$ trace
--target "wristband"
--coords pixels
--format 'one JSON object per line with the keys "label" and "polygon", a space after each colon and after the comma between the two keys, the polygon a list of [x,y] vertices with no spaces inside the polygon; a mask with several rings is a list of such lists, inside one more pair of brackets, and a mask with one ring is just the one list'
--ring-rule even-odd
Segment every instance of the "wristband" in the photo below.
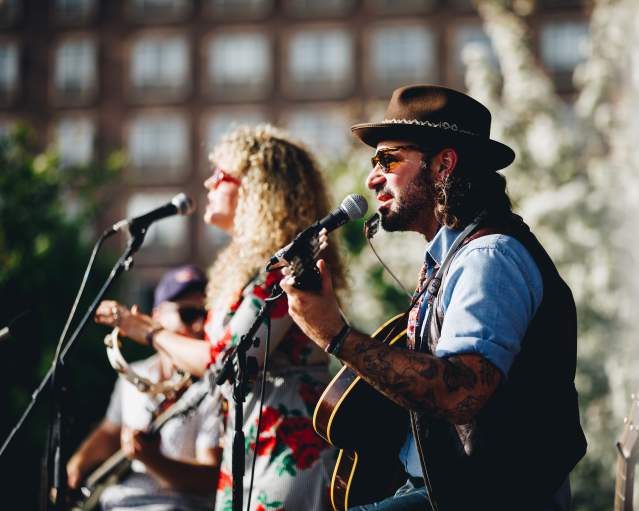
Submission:
{"label": "wristband", "polygon": [[325,352],[337,356],[346,338],[351,332],[351,327],[346,322],[337,335],[333,337],[329,343],[325,348]]}
{"label": "wristband", "polygon": [[154,343],[154,338],[157,333],[165,329],[161,326],[155,326],[150,330],[146,333],[145,338],[146,344],[151,347],[155,348]]}

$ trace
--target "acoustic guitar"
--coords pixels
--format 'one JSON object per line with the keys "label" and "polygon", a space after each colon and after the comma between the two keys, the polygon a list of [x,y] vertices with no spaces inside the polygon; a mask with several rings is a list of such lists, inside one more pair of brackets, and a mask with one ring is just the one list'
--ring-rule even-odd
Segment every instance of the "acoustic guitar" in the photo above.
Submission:
{"label": "acoustic guitar", "polygon": [[614,511],[633,511],[633,493],[635,466],[639,457],[638,439],[639,435],[639,395],[634,394],[631,396],[632,402],[629,414],[624,420],[624,429],[622,434],[616,445],[618,453],[617,460]]}
{"label": "acoustic guitar", "polygon": [[[374,502],[392,495],[405,479],[398,457],[398,452],[406,437],[408,422],[408,412],[378,392],[348,367],[344,366],[330,382],[321,396],[314,411],[313,424],[315,431],[328,442],[340,449],[331,481],[330,495],[333,511],[343,511],[353,506]],[[389,345],[400,344],[406,340],[407,314],[399,314],[385,323],[373,334],[373,338]],[[389,475],[396,473],[396,478]]]}
{"label": "acoustic guitar", "polygon": [[[122,450],[118,450],[106,460],[86,478],[75,496],[74,503],[68,508],[74,511],[90,511],[98,505],[100,496],[106,487],[122,479],[130,471],[131,461]],[[197,408],[209,392],[208,380],[203,378],[190,386],[184,393],[178,401],[165,411],[161,413],[153,420],[148,429],[148,434],[157,434],[164,425],[173,419],[187,415]]]}

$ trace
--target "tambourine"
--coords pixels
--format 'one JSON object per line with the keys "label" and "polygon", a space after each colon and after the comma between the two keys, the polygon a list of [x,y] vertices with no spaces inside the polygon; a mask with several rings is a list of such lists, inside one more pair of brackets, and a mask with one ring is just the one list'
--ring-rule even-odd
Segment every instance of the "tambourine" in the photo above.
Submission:
{"label": "tambourine", "polygon": [[121,341],[119,337],[119,328],[115,327],[110,334],[107,334],[104,339],[107,355],[110,363],[114,370],[137,388],[140,392],[149,394],[153,396],[162,395],[168,399],[174,398],[180,390],[191,383],[191,375],[177,368],[173,377],[167,380],[154,383],[149,379],[139,375],[130,367],[124,358],[120,350],[121,346]]}

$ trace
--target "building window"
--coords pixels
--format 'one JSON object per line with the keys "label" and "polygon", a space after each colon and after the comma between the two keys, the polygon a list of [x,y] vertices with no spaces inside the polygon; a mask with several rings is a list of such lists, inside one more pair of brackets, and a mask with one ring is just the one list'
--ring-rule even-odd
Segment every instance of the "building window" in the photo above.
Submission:
{"label": "building window", "polygon": [[93,16],[95,12],[96,4],[95,0],[55,0],[55,15],[58,21],[62,23],[78,23],[85,22]]}
{"label": "building window", "polygon": [[8,27],[14,25],[17,21],[21,13],[22,9],[22,0],[2,0],[0,3],[0,27]]}
{"label": "building window", "polygon": [[587,53],[589,38],[589,32],[587,23],[579,21],[566,21],[562,22],[550,22],[544,25],[541,30],[541,55],[544,65],[550,70],[554,72],[572,72],[576,65],[585,59]]}
{"label": "building window", "polygon": [[334,108],[317,108],[298,109],[291,112],[287,115],[285,122],[287,129],[311,148],[325,161],[337,159],[344,154],[348,147],[351,139],[350,124],[346,114],[342,110]]}
{"label": "building window", "polygon": [[68,118],[60,120],[57,124],[55,131],[55,146],[63,166],[85,165],[91,162],[94,158],[95,127],[92,120],[84,118]]}
{"label": "building window", "polygon": [[435,82],[437,78],[434,39],[432,34],[427,28],[411,26],[396,26],[385,28],[379,28],[373,31],[370,52],[370,65],[372,73],[371,84],[378,93],[385,94],[401,85],[424,81]]}
{"label": "building window", "polygon": [[273,4],[273,0],[208,0],[208,9],[212,17],[219,18],[229,17],[251,19],[261,18],[271,12]]}
{"label": "building window", "polygon": [[270,90],[271,76],[271,58],[270,43],[264,34],[252,32],[240,32],[216,35],[211,39],[208,46],[207,61],[207,70],[208,86],[214,96],[221,97],[248,99],[264,97]]}
{"label": "building window", "polygon": [[96,86],[96,48],[94,42],[90,40],[75,40],[62,43],[57,47],[55,58],[55,89],[58,96],[71,101],[81,101],[93,96]]}
{"label": "building window", "polygon": [[131,80],[133,88],[133,93],[138,99],[169,98],[180,98],[189,90],[189,50],[185,38],[180,36],[174,37],[147,37],[136,42],[132,48],[131,71]]}
{"label": "building window", "polygon": [[463,83],[465,70],[464,57],[464,51],[474,47],[480,49],[487,55],[491,66],[494,70],[499,70],[499,62],[490,39],[480,25],[460,25],[455,28],[453,44],[452,50],[453,54],[453,65],[451,71],[453,75],[453,81],[457,83]]}
{"label": "building window", "polygon": [[19,64],[17,43],[2,43],[0,46],[0,102],[6,104],[12,100],[17,92],[19,80]]}
{"label": "building window", "polygon": [[222,137],[236,128],[243,125],[253,126],[267,121],[263,111],[250,109],[242,109],[217,112],[208,118],[206,122],[203,147],[202,164],[205,174],[210,173],[210,163],[208,159],[208,155],[212,148],[221,141]]}
{"label": "building window", "polygon": [[318,17],[344,15],[352,11],[354,4],[354,0],[324,0],[320,2],[316,0],[287,0],[287,11],[291,14],[298,17]]}
{"label": "building window", "polygon": [[150,23],[168,21],[176,21],[185,19],[191,13],[192,7],[192,0],[129,0],[128,9],[129,16],[139,22]]}
{"label": "building window", "polygon": [[[189,226],[187,217],[176,216],[165,219],[150,226],[145,237],[143,248],[138,256],[143,262],[159,264],[173,262],[188,258],[189,236],[188,230]],[[126,208],[126,217],[130,218],[143,214],[170,201],[179,191],[173,192],[137,193],[130,196]]]}
{"label": "building window", "polygon": [[128,149],[131,164],[135,177],[153,182],[175,182],[183,177],[189,161],[189,141],[187,125],[184,119],[176,115],[141,116],[132,123],[129,134]]}
{"label": "building window", "polygon": [[288,47],[288,65],[287,86],[290,92],[297,96],[330,97],[345,95],[352,89],[354,79],[353,46],[352,37],[347,31],[340,29],[315,29],[302,31],[292,34]]}
{"label": "building window", "polygon": [[429,10],[436,6],[437,0],[369,0],[370,7],[377,12],[397,14],[418,13]]}

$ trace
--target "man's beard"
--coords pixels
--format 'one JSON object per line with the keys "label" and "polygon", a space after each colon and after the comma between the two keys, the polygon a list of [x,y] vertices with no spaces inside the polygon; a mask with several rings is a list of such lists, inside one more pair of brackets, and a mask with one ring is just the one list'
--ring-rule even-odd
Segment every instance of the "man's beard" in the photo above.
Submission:
{"label": "man's beard", "polygon": [[404,231],[414,229],[418,222],[418,218],[428,211],[432,211],[434,207],[435,188],[428,169],[428,166],[424,165],[412,182],[408,184],[399,197],[394,197],[394,205],[397,209],[385,209],[380,211],[382,228],[387,231]]}

